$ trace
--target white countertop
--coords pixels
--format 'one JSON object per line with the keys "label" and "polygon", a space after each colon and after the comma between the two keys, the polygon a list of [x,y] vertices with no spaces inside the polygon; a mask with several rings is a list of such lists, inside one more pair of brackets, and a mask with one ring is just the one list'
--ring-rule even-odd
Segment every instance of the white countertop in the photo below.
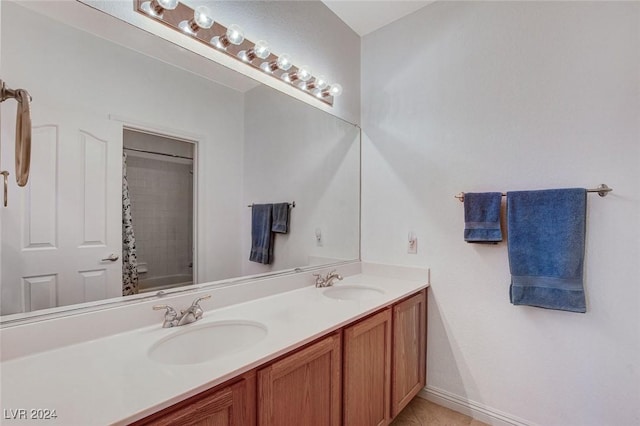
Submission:
{"label": "white countertop", "polygon": [[[385,293],[365,301],[335,300],[322,295],[323,290],[311,286],[205,312],[198,325],[221,320],[238,320],[259,322],[268,328],[267,336],[251,347],[203,363],[187,365],[170,365],[157,362],[148,357],[147,352],[154,343],[172,333],[180,332],[190,326],[163,329],[160,322],[156,325],[6,361],[0,365],[2,395],[0,424],[4,425],[33,423],[73,426],[128,424],[219,384],[379,309],[427,286],[427,281],[399,279],[371,275],[357,274],[338,282],[335,286],[359,284],[380,288]],[[52,420],[29,419],[31,409],[55,410],[57,418]],[[11,420],[17,409],[27,409],[27,420]],[[205,311],[207,302],[201,303]]]}

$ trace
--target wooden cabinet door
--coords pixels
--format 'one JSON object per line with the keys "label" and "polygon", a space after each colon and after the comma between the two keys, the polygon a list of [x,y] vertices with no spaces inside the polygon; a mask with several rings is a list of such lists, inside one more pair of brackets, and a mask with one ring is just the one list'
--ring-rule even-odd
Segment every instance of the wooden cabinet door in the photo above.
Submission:
{"label": "wooden cabinet door", "polygon": [[204,392],[174,406],[159,412],[133,425],[175,426],[251,426],[256,424],[255,401],[255,371],[246,375],[239,381],[231,385]]}
{"label": "wooden cabinet door", "polygon": [[341,340],[340,333],[335,333],[258,371],[258,425],[265,426],[339,426],[341,418]]}
{"label": "wooden cabinet door", "polygon": [[343,387],[343,417],[345,426],[376,426],[387,425],[390,421],[391,333],[391,307],[379,313],[345,329],[344,334]]}
{"label": "wooden cabinet door", "polygon": [[393,307],[393,346],[391,408],[392,417],[395,417],[426,384],[426,289]]}

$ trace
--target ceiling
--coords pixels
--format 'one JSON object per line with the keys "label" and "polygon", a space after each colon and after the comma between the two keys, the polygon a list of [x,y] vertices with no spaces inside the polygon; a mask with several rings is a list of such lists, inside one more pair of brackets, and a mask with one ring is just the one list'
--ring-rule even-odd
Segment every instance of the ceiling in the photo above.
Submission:
{"label": "ceiling", "polygon": [[393,1],[385,0],[322,0],[324,4],[328,7],[350,27],[359,35],[363,36],[376,30],[394,21],[412,13],[434,2],[436,0],[397,0]]}

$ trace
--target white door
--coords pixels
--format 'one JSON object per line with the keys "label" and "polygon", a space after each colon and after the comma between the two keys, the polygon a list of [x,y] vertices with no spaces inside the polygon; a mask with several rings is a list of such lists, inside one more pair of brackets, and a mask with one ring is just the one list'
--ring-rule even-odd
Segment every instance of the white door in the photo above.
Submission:
{"label": "white door", "polygon": [[2,241],[1,256],[1,282],[2,300],[0,311],[2,315],[24,312],[121,296],[122,292],[121,235],[122,129],[118,123],[85,111],[62,110],[58,107],[45,105],[37,101],[32,104],[32,146],[31,170],[28,184],[22,188],[17,187],[13,162],[14,152],[16,104],[14,100],[2,103],[1,120],[1,169],[10,171],[8,207],[3,208],[0,221]]}

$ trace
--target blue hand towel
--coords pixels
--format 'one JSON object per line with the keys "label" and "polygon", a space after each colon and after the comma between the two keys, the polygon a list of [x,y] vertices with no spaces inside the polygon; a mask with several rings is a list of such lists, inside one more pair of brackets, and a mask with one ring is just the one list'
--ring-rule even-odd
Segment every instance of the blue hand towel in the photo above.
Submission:
{"label": "blue hand towel", "polygon": [[289,212],[289,203],[278,203],[273,205],[273,222],[271,230],[276,233],[281,233],[285,234],[288,232]]}
{"label": "blue hand towel", "polygon": [[587,312],[583,284],[583,270],[585,243],[586,211],[586,190],[578,188],[549,190],[507,192],[508,250],[511,275],[510,298],[513,305],[526,305],[582,313]]}
{"label": "blue hand towel", "polygon": [[249,260],[255,262],[266,264],[271,264],[272,245],[271,243],[272,237],[271,229],[272,227],[272,216],[273,204],[254,204],[252,207],[252,229],[251,227],[252,241],[251,250]]}
{"label": "blue hand towel", "polygon": [[502,240],[502,234],[500,222],[500,215],[502,194],[499,192],[491,192],[487,193],[464,193],[464,209],[465,221],[464,240],[470,243],[491,243],[495,244]]}

